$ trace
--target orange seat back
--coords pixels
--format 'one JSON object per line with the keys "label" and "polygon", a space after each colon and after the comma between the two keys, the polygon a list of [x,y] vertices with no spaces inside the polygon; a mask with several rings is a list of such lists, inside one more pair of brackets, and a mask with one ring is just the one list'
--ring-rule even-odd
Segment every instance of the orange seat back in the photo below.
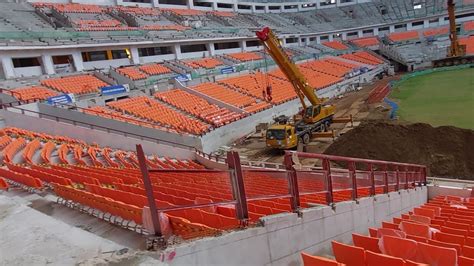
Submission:
{"label": "orange seat back", "polygon": [[455,249],[450,248],[438,247],[433,245],[422,243],[418,243],[418,254],[419,256],[418,261],[431,265],[448,266],[457,266],[457,253]]}
{"label": "orange seat back", "polygon": [[360,247],[365,249],[363,250],[368,250],[373,252],[380,253],[379,243],[379,239],[374,237],[366,236],[354,233],[352,235],[353,242],[355,246]]}
{"label": "orange seat back", "polygon": [[301,254],[304,266],[335,266],[342,265],[335,261],[330,259],[317,256],[313,256],[302,252]]}
{"label": "orange seat back", "polygon": [[370,251],[366,251],[366,265],[369,266],[405,266],[405,263],[403,259],[390,256],[382,254],[375,253]]}
{"label": "orange seat back", "polygon": [[417,256],[417,242],[413,240],[400,238],[395,237],[386,235],[382,237],[381,241],[383,254],[384,254],[404,259],[412,260],[416,260]]}
{"label": "orange seat back", "polygon": [[407,234],[412,235],[423,237],[429,239],[431,238],[430,230],[428,225],[403,221],[400,224],[400,229]]}
{"label": "orange seat back", "polygon": [[336,241],[332,241],[332,246],[335,257],[337,261],[338,262],[351,266],[365,266],[365,253],[363,248],[357,247],[352,246],[340,243]]}

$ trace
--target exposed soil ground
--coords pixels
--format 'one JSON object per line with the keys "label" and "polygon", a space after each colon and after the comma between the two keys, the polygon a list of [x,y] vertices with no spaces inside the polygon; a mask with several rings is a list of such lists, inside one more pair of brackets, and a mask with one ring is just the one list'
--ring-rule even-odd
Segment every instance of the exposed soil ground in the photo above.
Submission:
{"label": "exposed soil ground", "polygon": [[[359,121],[372,120],[383,120],[387,119],[389,110],[387,105],[380,103],[369,105],[365,102],[371,90],[383,81],[378,80],[372,84],[365,86],[360,90],[346,93],[343,97],[331,100],[328,103],[336,106],[336,117],[346,117],[352,115],[355,122],[354,126],[358,125]],[[257,134],[242,142],[234,145],[231,149],[238,151],[242,157],[249,160],[273,162],[282,164],[284,151],[270,149],[266,148],[264,140],[261,135]],[[329,138],[320,138],[309,143],[305,149],[308,152],[319,153],[323,152],[326,148],[332,144],[333,140]],[[343,134],[352,128],[344,124],[332,124],[331,129],[335,130],[336,135]],[[384,80],[394,79],[389,77]],[[310,163],[309,161],[304,163]]]}
{"label": "exposed soil ground", "polygon": [[427,124],[419,123],[403,125],[383,122],[366,122],[352,130],[341,136],[330,146],[326,149],[325,153],[344,156],[423,164],[429,166],[429,175],[439,177],[452,177],[468,179],[474,179],[474,130],[462,129],[450,126],[433,127]]}

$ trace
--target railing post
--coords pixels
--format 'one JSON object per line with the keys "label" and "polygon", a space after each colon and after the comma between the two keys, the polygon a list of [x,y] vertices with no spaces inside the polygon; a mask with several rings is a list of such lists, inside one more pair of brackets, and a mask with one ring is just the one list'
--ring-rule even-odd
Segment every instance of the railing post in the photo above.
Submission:
{"label": "railing post", "polygon": [[405,176],[405,189],[408,189],[409,187],[409,180],[408,167],[406,166],[404,166]]}
{"label": "railing post", "polygon": [[227,160],[228,166],[231,171],[231,185],[233,197],[236,201],[236,218],[241,221],[243,225],[247,224],[249,218],[247,202],[245,188],[239,154],[234,151],[227,151]]}
{"label": "railing post", "polygon": [[395,171],[396,169],[396,184],[395,191],[399,191],[400,180],[399,171],[399,167],[397,164]]}
{"label": "railing post", "polygon": [[143,178],[143,185],[144,183],[147,198],[149,207],[150,208],[152,224],[155,236],[160,237],[162,236],[161,229],[159,221],[158,210],[156,206],[155,197],[154,199],[153,187],[149,175],[148,167],[147,167],[145,155],[142,147],[139,143],[136,146],[139,165]]}
{"label": "railing post", "polygon": [[423,185],[426,186],[427,184],[427,169],[428,168],[424,167],[423,166],[422,171]]}
{"label": "railing post", "polygon": [[388,169],[387,165],[383,165],[383,171],[384,175],[383,173],[384,185],[384,194],[387,194],[389,192],[388,175]]}
{"label": "railing post", "polygon": [[326,200],[328,205],[331,205],[333,202],[333,188],[331,172],[330,160],[328,159],[323,159],[322,164],[323,169],[325,174],[327,186],[328,193],[327,194]]}
{"label": "railing post", "polygon": [[291,196],[290,201],[291,208],[293,212],[297,212],[300,207],[300,203],[299,192],[297,176],[295,169],[293,168],[293,164],[292,153],[288,152],[285,152],[284,161],[287,176],[289,192]]}
{"label": "railing post", "polygon": [[358,197],[357,185],[356,172],[356,166],[355,162],[352,162],[352,161],[348,163],[349,176],[351,180],[352,184],[352,200],[356,200]]}
{"label": "railing post", "polygon": [[373,196],[374,196],[376,192],[375,187],[375,176],[373,170],[373,164],[369,162],[368,167],[369,174],[371,186],[370,191],[370,195]]}

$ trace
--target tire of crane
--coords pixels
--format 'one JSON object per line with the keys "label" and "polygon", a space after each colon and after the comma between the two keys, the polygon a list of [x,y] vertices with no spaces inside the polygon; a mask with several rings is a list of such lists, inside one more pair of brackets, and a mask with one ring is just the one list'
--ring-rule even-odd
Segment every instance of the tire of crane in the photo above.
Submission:
{"label": "tire of crane", "polygon": [[308,133],[305,133],[302,138],[303,144],[308,144],[310,140],[310,137]]}

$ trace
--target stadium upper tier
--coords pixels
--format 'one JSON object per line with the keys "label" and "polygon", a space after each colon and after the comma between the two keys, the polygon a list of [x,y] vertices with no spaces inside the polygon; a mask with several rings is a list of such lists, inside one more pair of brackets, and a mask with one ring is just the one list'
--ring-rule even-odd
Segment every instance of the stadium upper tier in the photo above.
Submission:
{"label": "stadium upper tier", "polygon": [[[298,12],[277,12],[273,10],[267,13],[257,12],[251,13],[238,10],[223,11],[169,8],[169,4],[162,8],[144,7],[104,6],[80,4],[24,3],[0,3],[0,40],[6,45],[55,45],[81,43],[94,43],[130,41],[160,40],[201,39],[232,37],[254,37],[254,31],[268,25],[279,34],[300,34],[321,33],[367,26],[390,24],[413,19],[445,14],[446,10],[443,0],[430,0],[416,6],[412,0],[400,0],[394,1],[380,0],[349,5],[319,8],[306,11],[303,9]],[[457,1],[457,12],[463,12],[474,8],[473,1]]]}

